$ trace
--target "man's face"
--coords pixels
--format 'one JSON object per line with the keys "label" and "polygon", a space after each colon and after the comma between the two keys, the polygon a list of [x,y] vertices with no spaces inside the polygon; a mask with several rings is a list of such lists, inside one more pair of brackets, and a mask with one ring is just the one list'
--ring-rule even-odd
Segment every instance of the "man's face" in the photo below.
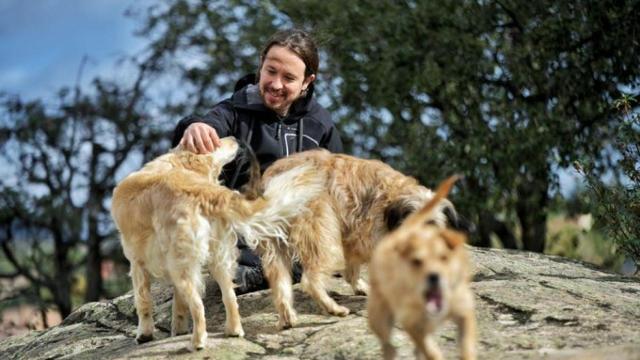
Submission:
{"label": "man's face", "polygon": [[282,116],[286,115],[292,103],[301,96],[301,94],[315,78],[313,74],[305,78],[305,63],[295,53],[282,46],[275,45],[270,48],[265,57],[260,71],[259,90],[264,103],[266,106]]}

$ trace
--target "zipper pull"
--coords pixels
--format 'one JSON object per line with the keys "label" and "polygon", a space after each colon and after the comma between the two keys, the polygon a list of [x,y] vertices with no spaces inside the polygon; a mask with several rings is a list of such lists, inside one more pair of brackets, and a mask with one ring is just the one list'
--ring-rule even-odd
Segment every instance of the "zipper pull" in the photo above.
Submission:
{"label": "zipper pull", "polygon": [[278,140],[280,140],[280,135],[282,123],[280,122],[277,123],[275,139]]}

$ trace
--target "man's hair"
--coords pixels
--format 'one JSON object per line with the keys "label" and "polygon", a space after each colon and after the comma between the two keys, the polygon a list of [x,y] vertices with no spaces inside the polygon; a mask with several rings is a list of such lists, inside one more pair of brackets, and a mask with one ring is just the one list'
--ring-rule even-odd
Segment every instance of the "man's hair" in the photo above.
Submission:
{"label": "man's hair", "polygon": [[300,29],[288,29],[276,32],[268,41],[261,52],[260,57],[260,69],[270,48],[275,45],[284,47],[296,54],[305,64],[305,78],[313,74],[317,73],[319,65],[319,60],[318,51],[314,41],[308,33]]}

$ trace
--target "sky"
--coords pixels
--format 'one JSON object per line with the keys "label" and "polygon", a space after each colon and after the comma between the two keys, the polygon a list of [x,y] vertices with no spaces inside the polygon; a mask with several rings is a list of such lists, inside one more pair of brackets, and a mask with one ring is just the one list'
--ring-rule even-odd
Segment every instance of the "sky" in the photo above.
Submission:
{"label": "sky", "polygon": [[151,1],[119,0],[0,0],[0,91],[17,94],[27,99],[52,97],[61,86],[74,86],[81,63],[86,55],[88,61],[83,69],[82,81],[87,82],[99,74],[107,77],[116,71],[115,65],[118,59],[142,50],[145,40],[134,36],[134,32],[139,26],[139,22],[135,19],[125,17],[125,10],[135,3],[136,8]]}

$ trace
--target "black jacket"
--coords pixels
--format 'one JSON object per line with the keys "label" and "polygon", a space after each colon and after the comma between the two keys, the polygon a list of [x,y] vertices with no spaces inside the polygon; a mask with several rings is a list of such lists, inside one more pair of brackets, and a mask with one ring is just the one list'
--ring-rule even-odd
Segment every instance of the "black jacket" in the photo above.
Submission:
{"label": "black jacket", "polygon": [[[181,120],[174,131],[172,144],[176,146],[182,137],[185,130],[192,123],[203,122],[212,126],[221,138],[232,135],[238,139],[249,143],[257,157],[263,172],[272,162],[297,152],[321,147],[338,153],[343,151],[342,143],[328,111],[318,104],[313,95],[313,84],[309,86],[307,94],[293,103],[287,116],[281,119],[274,111],[264,106],[255,84],[255,75],[247,75],[235,85],[235,92],[231,97],[217,104],[204,116],[190,116]],[[226,185],[237,189],[248,181],[247,164],[232,163],[225,167],[222,177]],[[232,181],[238,166],[242,166],[236,181]]]}

